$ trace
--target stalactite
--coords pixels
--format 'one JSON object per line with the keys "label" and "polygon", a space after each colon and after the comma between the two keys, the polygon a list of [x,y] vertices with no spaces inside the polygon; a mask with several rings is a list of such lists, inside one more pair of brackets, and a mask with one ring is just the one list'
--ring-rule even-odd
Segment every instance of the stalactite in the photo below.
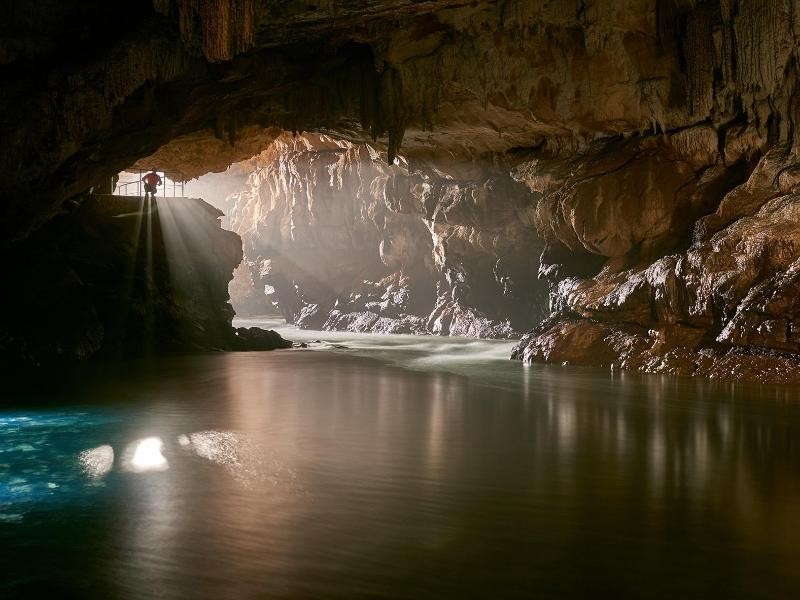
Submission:
{"label": "stalactite", "polygon": [[407,123],[407,110],[403,93],[403,81],[400,72],[393,68],[386,68],[383,73],[380,80],[379,103],[379,114],[380,130],[388,132],[388,164],[393,164],[402,143]]}
{"label": "stalactite", "polygon": [[237,137],[238,123],[238,114],[235,110],[231,112],[229,119],[228,140],[230,145],[233,146],[235,145]]}
{"label": "stalactite", "polygon": [[[593,0],[510,0],[497,5],[443,10],[435,3],[377,3],[374,16],[356,15],[352,5],[326,2],[288,8],[267,0],[151,0],[161,16],[114,44],[103,59],[69,76],[40,77],[48,93],[8,106],[7,114],[39,113],[41,126],[27,131],[3,123],[2,138],[26,149],[1,156],[0,170],[21,182],[48,181],[58,170],[59,197],[78,193],[96,177],[82,174],[86,164],[99,164],[106,148],[126,146],[127,161],[172,137],[197,136],[212,129],[220,140],[236,144],[250,127],[282,127],[295,131],[322,129],[353,137],[363,134],[354,123],[360,116],[363,133],[388,145],[390,161],[403,151],[442,149],[468,161],[514,148],[584,149],[594,139],[680,129],[708,120],[716,126],[746,117],[768,144],[785,139],[796,130],[794,90],[797,66],[797,1]],[[227,60],[257,42],[259,47],[220,66],[187,55],[186,48],[213,61]],[[235,120],[214,117],[222,105],[237,107]],[[286,47],[279,30],[296,37],[297,46]],[[164,121],[144,132],[154,116]]]}
{"label": "stalactite", "polygon": [[360,88],[360,119],[362,128],[368,132],[374,142],[383,133],[380,129],[379,118],[379,110],[378,91],[380,82],[378,73],[373,69],[369,68],[362,69]]}
{"label": "stalactite", "polygon": [[737,47],[737,82],[746,89],[758,89],[767,90],[775,88],[783,74],[783,69],[794,46],[789,18],[787,0],[740,0],[734,25]]}
{"label": "stalactite", "polygon": [[223,113],[217,113],[214,123],[214,137],[219,140],[225,139],[225,133],[223,117]]}
{"label": "stalactite", "polygon": [[[179,18],[179,25],[182,39],[185,45],[193,51],[202,53],[210,62],[230,61],[236,54],[252,49],[255,39],[255,0],[172,0],[176,6]],[[154,7],[161,12],[167,12],[165,0],[154,0]]]}
{"label": "stalactite", "polygon": [[711,6],[705,6],[691,13],[688,19],[683,47],[684,56],[692,57],[687,66],[688,92],[688,108],[691,115],[702,116],[708,114],[711,109],[713,101],[713,81],[714,71],[716,67],[713,40],[713,27],[716,14],[716,8]]}

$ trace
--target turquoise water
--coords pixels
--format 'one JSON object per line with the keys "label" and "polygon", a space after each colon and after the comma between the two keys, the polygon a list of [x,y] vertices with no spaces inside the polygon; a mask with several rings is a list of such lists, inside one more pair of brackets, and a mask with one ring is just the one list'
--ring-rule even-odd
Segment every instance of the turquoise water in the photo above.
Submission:
{"label": "turquoise water", "polygon": [[662,597],[795,598],[800,590],[800,404],[794,388],[748,386],[560,367],[529,367],[507,360],[511,342],[298,331],[283,327],[286,338],[310,342],[308,349],[261,353],[227,353],[109,364],[61,378],[42,378],[13,392],[0,409],[0,597],[185,598]]}

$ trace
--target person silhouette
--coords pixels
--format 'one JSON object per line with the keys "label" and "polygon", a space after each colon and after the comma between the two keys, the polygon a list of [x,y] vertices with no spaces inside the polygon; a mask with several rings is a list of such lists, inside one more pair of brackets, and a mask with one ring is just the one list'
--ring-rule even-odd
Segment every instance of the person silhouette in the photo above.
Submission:
{"label": "person silhouette", "polygon": [[157,186],[162,185],[162,180],[155,170],[151,170],[142,177],[144,184],[145,193],[144,198],[146,201],[149,193],[150,199],[154,199],[157,192]]}

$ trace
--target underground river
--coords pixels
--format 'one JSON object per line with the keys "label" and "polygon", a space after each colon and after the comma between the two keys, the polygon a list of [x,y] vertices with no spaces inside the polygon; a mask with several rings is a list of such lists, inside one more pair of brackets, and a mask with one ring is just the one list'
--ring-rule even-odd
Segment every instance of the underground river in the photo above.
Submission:
{"label": "underground river", "polygon": [[507,359],[512,343],[443,338],[298,331],[284,326],[279,332],[309,348],[259,353],[222,353],[127,362],[84,371],[53,391],[39,385],[11,393],[0,411],[0,597],[225,598],[497,597],[596,597],[611,594],[636,597],[795,598],[800,585],[800,402],[794,389],[549,366],[525,366]]}

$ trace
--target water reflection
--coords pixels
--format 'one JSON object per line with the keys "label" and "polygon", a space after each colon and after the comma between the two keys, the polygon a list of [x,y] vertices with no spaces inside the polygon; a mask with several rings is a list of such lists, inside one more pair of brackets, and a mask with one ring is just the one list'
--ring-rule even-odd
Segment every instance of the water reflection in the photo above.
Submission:
{"label": "water reflection", "polygon": [[296,474],[294,470],[285,466],[275,454],[250,441],[246,435],[231,431],[203,431],[177,437],[178,443],[183,449],[194,453],[199,457],[224,467],[235,479],[246,485],[252,485],[257,482],[267,480],[274,485],[294,486],[296,482]]}
{"label": "water reflection", "polygon": [[[468,347],[485,361],[471,365],[463,356],[448,370],[411,372],[342,352],[241,353],[163,360],[153,372],[127,364],[124,373],[84,378],[72,397],[103,401],[104,420],[85,407],[49,420],[34,412],[0,415],[0,478],[3,552],[0,569],[19,575],[5,587],[24,596],[26,582],[44,581],[51,591],[69,589],[88,559],[95,575],[83,579],[87,594],[114,597],[444,597],[477,595],[583,597],[624,590],[623,595],[658,597],[783,597],[800,588],[800,443],[800,407],[792,389],[751,387],[576,369],[526,367],[507,361],[485,362],[489,353]],[[122,464],[151,473],[144,478],[113,468],[113,448],[126,448]],[[392,360],[424,364],[418,350],[404,349]],[[123,388],[130,400],[110,408],[104,400]],[[82,473],[104,473],[102,488]],[[69,561],[83,547],[84,565]],[[65,564],[49,572],[38,565]]]}
{"label": "water reflection", "polygon": [[137,441],[128,446],[126,453],[126,465],[129,470],[136,473],[142,473],[150,471],[162,471],[168,469],[169,465],[162,453],[163,445],[163,441],[158,437],[148,437]]}
{"label": "water reflection", "polygon": [[114,451],[112,446],[106,444],[98,447],[82,451],[79,456],[80,465],[87,477],[94,479],[100,479],[112,469],[114,461]]}

